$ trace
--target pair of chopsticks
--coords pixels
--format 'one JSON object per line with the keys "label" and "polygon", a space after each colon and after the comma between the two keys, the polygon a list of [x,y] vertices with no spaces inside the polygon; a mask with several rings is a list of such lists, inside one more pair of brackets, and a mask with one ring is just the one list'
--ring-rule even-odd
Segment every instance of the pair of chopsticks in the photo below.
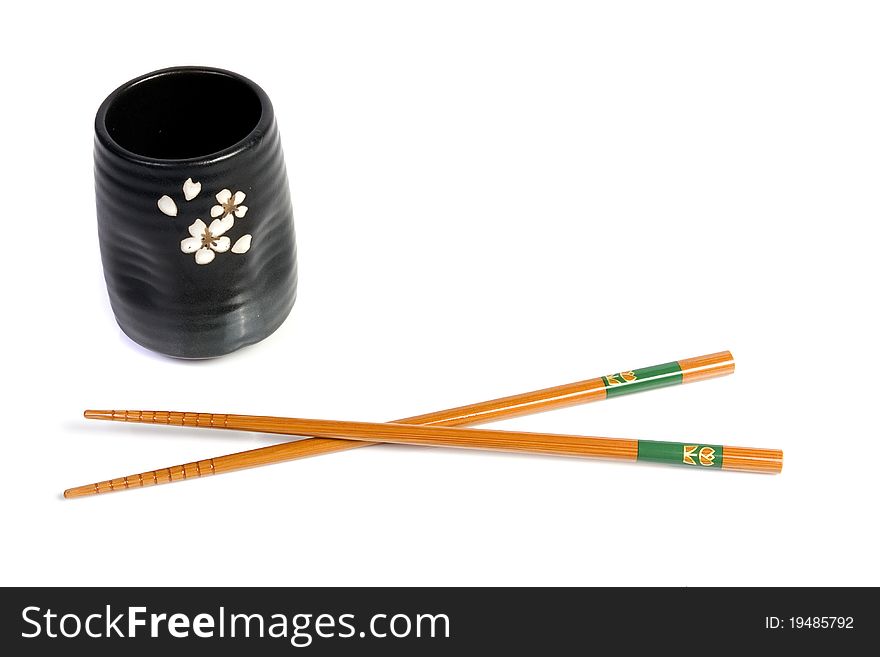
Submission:
{"label": "pair of chopsticks", "polygon": [[159,411],[115,410],[86,410],[84,416],[91,419],[237,430],[314,437],[150,471],[68,489],[63,496],[70,498],[155,485],[324,454],[381,443],[450,447],[665,463],[701,468],[773,473],[781,472],[783,455],[781,450],[739,447],[691,442],[684,443],[476,429],[455,428],[545,411],[646,390],[709,379],[733,373],[735,365],[729,350],[717,353],[614,374],[386,423],[349,422],[260,416]]}

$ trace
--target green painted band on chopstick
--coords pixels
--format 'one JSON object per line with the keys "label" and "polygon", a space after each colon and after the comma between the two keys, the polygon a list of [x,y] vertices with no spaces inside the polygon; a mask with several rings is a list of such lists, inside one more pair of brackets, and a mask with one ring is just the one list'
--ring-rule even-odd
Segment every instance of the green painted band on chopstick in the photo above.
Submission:
{"label": "green painted band on chopstick", "polygon": [[721,468],[723,464],[723,446],[706,444],[663,442],[644,440],[639,440],[637,460],[676,465],[703,467]]}
{"label": "green painted band on chopstick", "polygon": [[682,369],[677,361],[634,370],[622,372],[602,377],[606,387],[606,396],[610,397],[679,384],[683,382]]}

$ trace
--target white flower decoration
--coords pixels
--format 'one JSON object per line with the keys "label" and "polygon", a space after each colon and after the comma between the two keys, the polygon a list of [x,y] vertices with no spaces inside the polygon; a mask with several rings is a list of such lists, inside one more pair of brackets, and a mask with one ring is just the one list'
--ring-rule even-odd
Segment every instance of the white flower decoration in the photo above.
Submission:
{"label": "white flower decoration", "polygon": [[158,200],[157,204],[161,212],[166,215],[174,218],[178,213],[178,209],[174,200],[167,195],[164,195]]}
{"label": "white flower decoration", "polygon": [[250,249],[251,245],[252,237],[250,234],[246,234],[238,239],[233,245],[230,252],[237,254],[244,254]]}
{"label": "white flower decoration", "polygon": [[200,182],[194,182],[190,176],[183,184],[182,188],[184,195],[186,201],[190,201],[197,197],[201,190],[202,186]]}
{"label": "white flower decoration", "polygon": [[181,250],[185,253],[195,253],[195,260],[197,264],[204,265],[214,261],[215,253],[223,253],[229,250],[231,245],[231,239],[223,234],[234,225],[234,219],[232,215],[228,215],[221,219],[215,219],[208,227],[202,219],[197,219],[188,229],[191,237],[181,240]]}
{"label": "white flower decoration", "polygon": [[215,218],[235,215],[236,218],[241,218],[245,216],[248,208],[242,204],[246,196],[244,192],[237,191],[233,194],[229,189],[224,189],[215,195],[219,205],[214,205],[211,210],[211,217]]}

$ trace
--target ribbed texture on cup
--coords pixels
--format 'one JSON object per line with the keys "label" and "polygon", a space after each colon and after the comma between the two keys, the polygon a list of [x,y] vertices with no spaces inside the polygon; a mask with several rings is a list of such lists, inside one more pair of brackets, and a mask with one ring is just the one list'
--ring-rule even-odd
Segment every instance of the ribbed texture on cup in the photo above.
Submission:
{"label": "ribbed texture on cup", "polygon": [[[281,325],[294,304],[297,280],[296,249],[290,195],[278,129],[273,117],[264,132],[251,134],[245,148],[217,160],[145,162],[126,157],[96,138],[94,158],[100,248],[111,306],[121,329],[134,341],[151,350],[179,358],[207,358],[222,355],[265,338]],[[245,193],[248,211],[226,234],[233,244],[244,234],[253,235],[250,250],[244,254],[220,253],[207,265],[197,265],[193,255],[181,252],[180,241],[189,236],[188,227],[198,218],[211,224],[210,208],[217,203],[214,195],[224,188]],[[199,195],[187,203],[181,187],[189,177],[203,186]],[[161,213],[156,202],[166,194],[178,205],[176,218]]]}

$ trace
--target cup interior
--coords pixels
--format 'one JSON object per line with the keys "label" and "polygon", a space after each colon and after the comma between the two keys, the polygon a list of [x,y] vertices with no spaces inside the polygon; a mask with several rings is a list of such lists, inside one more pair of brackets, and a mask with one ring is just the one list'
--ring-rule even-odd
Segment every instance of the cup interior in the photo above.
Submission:
{"label": "cup interior", "polygon": [[105,128],[112,139],[123,148],[138,155],[158,159],[185,159],[206,157],[232,146],[246,137],[259,123],[262,113],[262,106],[259,95],[246,80],[217,71],[171,71],[141,80],[129,87],[119,91],[108,107],[105,116]]}

